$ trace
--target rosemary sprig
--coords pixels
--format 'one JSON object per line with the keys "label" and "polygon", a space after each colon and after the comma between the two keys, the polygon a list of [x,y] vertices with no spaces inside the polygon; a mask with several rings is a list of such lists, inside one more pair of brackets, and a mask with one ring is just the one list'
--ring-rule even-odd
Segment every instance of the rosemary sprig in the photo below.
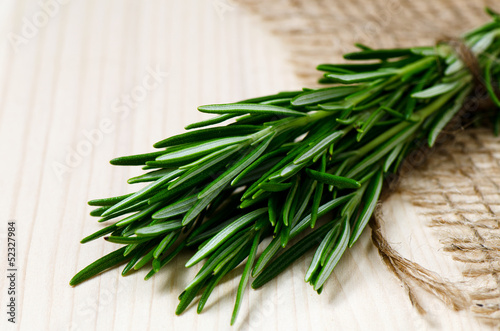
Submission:
{"label": "rosemary sprig", "polygon": [[[186,248],[194,246],[198,249],[185,265],[190,267],[205,260],[203,266],[181,295],[176,314],[182,313],[199,293],[198,313],[202,310],[216,284],[234,268],[247,259],[238,290],[231,324],[235,321],[244,291],[251,276],[256,277],[251,286],[256,289],[268,282],[310,249],[317,247],[304,279],[319,293],[345,251],[357,241],[373,213],[381,192],[384,176],[397,172],[403,158],[425,139],[432,146],[440,132],[463,107],[478,79],[454,48],[445,42],[435,46],[404,49],[374,50],[361,45],[361,51],[345,55],[345,59],[365,61],[361,63],[319,65],[318,69],[325,72],[320,81],[330,85],[324,88],[280,93],[230,104],[200,106],[199,111],[220,115],[215,118],[190,125],[187,132],[161,141],[153,145],[160,151],[112,159],[111,164],[142,166],[146,173],[129,179],[129,183],[148,183],[134,194],[90,201],[88,205],[97,206],[90,214],[114,223],[83,239],[82,243],[107,235],[106,240],[126,245],[101,258],[78,273],[69,284],[76,285],[112,266],[128,261],[122,274],[139,269],[151,262],[152,268],[146,277],[147,280]],[[500,107],[495,87],[499,81],[500,16],[488,9],[493,21],[464,35],[463,43],[474,55],[483,77],[487,93],[496,106]],[[268,236],[274,237],[257,259],[257,247]],[[318,226],[317,219],[328,214],[330,219]],[[294,239],[310,229],[314,229],[297,243]],[[499,127],[500,116],[494,114],[495,129]],[[228,120],[234,121],[225,125],[213,126]],[[474,113],[475,118],[489,115]]]}

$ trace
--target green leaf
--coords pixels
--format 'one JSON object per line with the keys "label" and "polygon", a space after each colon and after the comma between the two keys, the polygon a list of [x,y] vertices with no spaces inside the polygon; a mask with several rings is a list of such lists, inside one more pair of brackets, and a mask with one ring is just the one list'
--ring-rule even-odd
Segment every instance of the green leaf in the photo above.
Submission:
{"label": "green leaf", "polygon": [[381,67],[380,63],[373,63],[368,64],[320,64],[315,68],[320,71],[333,72],[356,72],[375,71]]}
{"label": "green leaf", "polygon": [[147,245],[135,244],[128,244],[124,253],[124,256],[126,256],[130,254],[131,252],[136,251],[134,250],[138,247],[148,246]]}
{"label": "green leaf", "polygon": [[338,140],[345,135],[347,130],[341,130],[332,133],[322,139],[316,143],[310,144],[309,148],[299,155],[293,162],[295,164],[301,164],[307,162],[315,157],[319,154],[323,153],[326,148]]}
{"label": "green leaf", "polygon": [[154,251],[152,250],[151,250],[143,256],[141,260],[134,265],[134,270],[139,270],[152,260],[153,260],[153,255]]}
{"label": "green leaf", "polygon": [[183,292],[181,299],[176,309],[175,314],[178,315],[182,314],[189,305],[194,299],[198,293],[203,287],[205,283],[206,282],[202,282],[195,287],[187,291]]}
{"label": "green leaf", "polygon": [[266,149],[273,138],[275,134],[272,134],[263,141],[259,146],[242,158],[221,175],[209,185],[202,190],[199,194],[199,198],[203,198],[219,188],[225,186],[231,181],[244,169],[257,159]]}
{"label": "green leaf", "polygon": [[337,82],[348,84],[358,83],[372,81],[381,78],[392,76],[398,73],[393,70],[384,70],[382,69],[377,71],[371,72],[358,73],[350,74],[343,74],[331,73],[325,74],[325,77],[329,78]]}
{"label": "green leaf", "polygon": [[152,215],[152,219],[166,219],[175,216],[180,215],[186,212],[198,201],[197,194],[195,194],[181,200],[167,206],[158,211]]}
{"label": "green leaf", "polygon": [[194,146],[178,150],[174,152],[169,153],[165,153],[156,159],[156,161],[163,161],[161,162],[170,161],[180,161],[189,160],[195,157],[202,156],[210,153],[210,152],[218,150],[230,145],[235,145],[246,141],[250,139],[247,135],[242,137],[235,137],[216,139],[201,143]]}
{"label": "green leaf", "polygon": [[427,71],[430,71],[429,68],[437,67],[436,66],[437,59],[434,57],[426,57],[407,65],[399,69],[399,74],[402,82],[407,82],[411,81],[412,77],[416,76],[419,73]]}
{"label": "green leaf", "polygon": [[485,83],[490,98],[497,107],[500,107],[500,101],[495,91],[495,89],[492,84],[492,79],[491,74],[493,63],[498,55],[498,51],[495,56],[491,56],[488,60],[485,67]]}
{"label": "green leaf", "polygon": [[359,91],[359,87],[355,86],[337,86],[305,92],[300,94],[296,96],[290,101],[293,106],[303,106],[321,103],[328,101],[337,100],[356,92]]}
{"label": "green leaf", "polygon": [[295,206],[300,206],[297,208],[295,208],[293,219],[291,223],[292,227],[296,225],[299,220],[302,216],[306,208],[310,201],[311,196],[315,190],[317,182],[312,180],[307,180],[303,187],[302,194],[296,194],[297,200],[294,202]]}
{"label": "green leaf", "polygon": [[228,265],[234,257],[238,255],[238,253],[245,249],[245,248],[250,241],[251,243],[251,237],[247,236],[246,239],[240,246],[233,250],[218,263],[213,270],[213,273],[218,274],[222,269],[223,271],[224,267]]}
{"label": "green leaf", "polygon": [[357,181],[353,179],[345,177],[330,174],[313,170],[311,169],[306,169],[307,174],[314,179],[318,181],[326,184],[331,185],[340,189],[348,188],[358,188],[362,185]]}
{"label": "green leaf", "polygon": [[383,106],[379,108],[384,111],[390,115],[398,119],[406,119],[404,115],[395,110],[391,108],[386,106]]}
{"label": "green leaf", "polygon": [[211,237],[240,217],[242,215],[235,216],[231,216],[235,213],[234,209],[232,212],[221,212],[204,222],[198,227],[188,236],[187,241],[187,246],[191,246],[194,244],[207,239]]}
{"label": "green leaf", "polygon": [[276,237],[272,239],[272,240],[264,250],[257,261],[254,268],[252,272],[252,277],[255,277],[261,273],[264,268],[271,260],[278,251],[282,248],[281,246],[280,237]]}
{"label": "green leaf", "polygon": [[279,232],[280,243],[282,248],[284,248],[287,246],[288,242],[290,239],[290,235],[291,225],[289,226],[283,224]]}
{"label": "green leaf", "polygon": [[157,151],[159,152],[154,152],[150,153],[133,155],[129,156],[125,156],[112,159],[110,162],[113,165],[129,166],[140,165],[145,165],[147,161],[151,161],[156,159],[157,157],[162,155],[166,153],[166,151]]}
{"label": "green leaf", "polygon": [[432,47],[426,46],[422,47],[415,47],[411,48],[411,52],[417,55],[426,56],[439,56],[439,49],[435,46]]}
{"label": "green leaf", "polygon": [[153,251],[153,255],[154,259],[158,259],[158,257],[172,245],[178,237],[180,233],[181,232],[171,232],[166,235]]}
{"label": "green leaf", "polygon": [[[185,193],[189,192],[189,187],[182,185],[173,189],[169,189],[166,185],[155,191],[154,194],[149,195],[149,198],[145,201],[150,205],[160,202],[160,203],[165,204],[171,203],[173,201],[182,197]],[[204,179],[200,179],[201,182]]]}
{"label": "green leaf", "polygon": [[124,256],[123,254],[126,248],[125,246],[106,255],[92,263],[80,271],[71,279],[69,284],[72,286],[75,286],[89,279],[105,270],[115,266],[131,259],[131,256]]}
{"label": "green leaf", "polygon": [[[125,276],[134,266],[144,254],[147,250],[149,248],[147,244],[144,244],[131,251],[135,253],[133,254],[131,259],[122,271],[122,276]],[[124,254],[124,256],[126,255],[128,254]]]}
{"label": "green leaf", "polygon": [[214,118],[194,123],[191,124],[185,127],[186,130],[190,130],[193,129],[207,126],[224,122],[225,121],[235,117],[239,115],[237,114],[224,114]]}
{"label": "green leaf", "polygon": [[[348,201],[357,193],[352,193],[347,195],[334,199],[326,203],[319,207],[318,212],[318,217],[321,217],[331,211],[335,208],[339,206]],[[291,229],[290,237],[293,238],[304,230],[311,225],[311,213],[305,217],[295,226]]]}
{"label": "green leaf", "polygon": [[[232,180],[231,185],[232,186],[237,186],[247,174],[254,170],[261,165],[267,161],[269,162],[269,161],[278,156],[290,150],[291,146],[284,146],[274,151],[266,153],[260,157],[250,165],[241,172],[236,178]],[[256,186],[259,184],[258,182]]]}
{"label": "green leaf", "polygon": [[163,258],[161,259],[155,259],[155,261],[159,261],[155,264],[153,260],[153,269],[145,276],[144,280],[148,280],[150,278],[164,266],[174,259],[184,248],[185,246],[185,242],[181,242],[172,252]]}
{"label": "green leaf", "polygon": [[269,170],[264,174],[262,175],[260,179],[256,181],[246,190],[241,199],[243,200],[251,196],[259,189],[258,186],[261,183],[267,180],[269,176],[273,175],[277,172],[282,172],[281,168],[286,165],[294,159],[306,146],[302,147],[300,146],[293,149],[275,165]]}
{"label": "green leaf", "polygon": [[[316,187],[311,208],[311,228],[314,228],[318,217],[319,208],[321,201],[324,185],[322,182],[314,181],[317,182]],[[325,173],[326,167],[326,156],[324,155],[323,154],[319,170],[320,173]]]}
{"label": "green leaf", "polygon": [[434,144],[439,134],[442,130],[458,112],[463,106],[465,99],[470,93],[472,89],[471,87],[465,89],[460,94],[455,100],[454,104],[444,112],[439,113],[437,117],[429,131],[428,143],[431,148]]}
{"label": "green leaf", "polygon": [[197,108],[199,111],[207,113],[216,113],[239,114],[251,114],[260,115],[264,114],[268,115],[287,116],[305,116],[306,114],[286,108],[272,105],[253,104],[241,103],[236,103],[234,104],[222,104],[201,106]]}
{"label": "green leaf", "polygon": [[487,33],[481,38],[471,47],[471,51],[475,54],[480,54],[486,51],[493,43],[498,37],[500,34],[500,30],[496,29]]}
{"label": "green leaf", "polygon": [[140,200],[144,198],[150,193],[156,190],[166,183],[184,172],[184,170],[175,170],[170,173],[164,176],[160,179],[148,185],[142,189],[130,196],[122,200],[114,205],[109,209],[103,213],[103,216],[109,215],[116,211],[132,205]]}
{"label": "green leaf", "polygon": [[263,190],[269,192],[278,192],[283,191],[291,187],[292,185],[292,183],[283,183],[269,182],[266,182],[259,184],[258,187]]}
{"label": "green leaf", "polygon": [[498,22],[498,20],[495,21],[486,23],[486,24],[479,27],[475,29],[473,29],[463,34],[462,38],[467,39],[469,39],[477,37],[477,35],[486,33],[490,31],[499,27]]}
{"label": "green leaf", "polygon": [[[435,74],[435,70],[431,69],[429,69],[411,91],[411,95],[412,94],[422,91],[422,90]],[[417,99],[413,98],[409,98],[404,109],[403,113],[406,119],[410,118],[417,104]]]}
{"label": "green leaf", "polygon": [[247,114],[236,118],[236,123],[228,124],[231,125],[264,125],[264,123],[271,121],[276,120],[277,116],[275,115],[265,114],[261,115]]}
{"label": "green leaf", "polygon": [[349,237],[350,233],[349,223],[346,219],[343,223],[341,232],[340,237],[327,259],[326,264],[322,268],[314,284],[314,290],[320,289],[330,275],[348,246]]}
{"label": "green leaf", "polygon": [[282,254],[270,265],[262,271],[256,279],[252,283],[251,287],[255,289],[259,288],[268,282],[273,279],[299,258],[312,248],[320,243],[321,238],[329,229],[328,227],[324,226],[309,234]]}
{"label": "green leaf", "polygon": [[200,299],[197,310],[198,313],[201,313],[209,297],[213,290],[223,277],[240,264],[249,253],[245,250],[241,250],[230,262],[226,264],[224,268],[220,270],[217,274],[214,275],[208,283]]}
{"label": "green leaf", "polygon": [[348,53],[344,55],[344,59],[353,60],[370,60],[374,59],[387,60],[387,59],[401,57],[411,55],[412,53],[411,49],[381,49],[379,50],[366,50],[359,52]]}
{"label": "green leaf", "polygon": [[148,206],[148,202],[147,200],[143,200],[136,203],[126,207],[122,209],[120,208],[110,214],[105,216],[98,220],[99,223],[104,222],[118,217],[121,216],[139,211],[143,208]]}
{"label": "green leaf", "polygon": [[96,239],[113,232],[114,231],[118,228],[116,224],[112,224],[88,236],[87,236],[80,241],[82,244]]}
{"label": "green leaf", "polygon": [[169,232],[175,230],[182,228],[183,224],[179,221],[168,221],[170,222],[159,223],[149,226],[141,228],[135,231],[136,235],[146,237],[155,236]]}
{"label": "green leaf", "polygon": [[297,95],[303,92],[301,91],[284,91],[276,94],[259,97],[247,99],[243,100],[237,103],[242,103],[247,104],[252,103],[259,103],[277,99],[288,98],[292,98]]}
{"label": "green leaf", "polygon": [[193,131],[189,131],[163,140],[154,144],[154,148],[159,148],[201,141],[205,141],[210,139],[231,137],[238,136],[242,136],[254,133],[261,129],[259,126],[247,125],[240,125],[236,126],[220,126],[218,127],[201,129]]}
{"label": "green leaf", "polygon": [[295,164],[291,162],[280,170],[279,172],[269,177],[269,180],[274,181],[272,180],[282,181],[280,180],[285,180],[295,175],[296,174],[306,166],[307,166],[307,163]]}
{"label": "green leaf", "polygon": [[346,176],[349,177],[354,177],[369,166],[373,164],[379,160],[399,144],[407,140],[411,136],[412,136],[419,127],[418,122],[405,128],[400,132],[394,136],[388,141],[375,150],[373,153],[366,157],[349,171]]}
{"label": "green leaf", "polygon": [[241,305],[241,301],[243,297],[244,291],[246,289],[250,276],[250,274],[254,264],[257,251],[260,241],[260,237],[261,231],[256,233],[255,237],[254,237],[249,256],[239,283],[236,299],[231,320],[231,325],[233,325],[236,320]]}
{"label": "green leaf", "polygon": [[388,112],[395,116],[399,118],[405,117],[394,110],[393,112],[389,107],[391,107],[399,101],[406,89],[406,87],[399,87],[391,96],[388,100],[383,102],[382,106],[372,113],[368,119],[364,122],[360,129],[360,131],[357,136],[357,141],[360,141],[369,131],[373,126],[380,122],[380,120],[386,115],[382,111]]}
{"label": "green leaf", "polygon": [[[235,145],[230,145],[225,147],[221,149],[216,150],[210,154],[204,156],[200,158],[195,160],[190,163],[179,166],[179,169],[188,169],[188,172],[182,176],[182,178],[186,177],[188,174],[192,174],[196,175],[204,170],[210,166],[218,163],[212,160],[216,159],[220,161],[224,159],[217,156],[225,155],[229,156],[235,152],[241,149],[245,144],[237,144]],[[178,179],[169,186],[175,187],[173,184],[177,183],[180,179]],[[194,172],[199,168],[202,168],[203,170]]]}
{"label": "green leaf", "polygon": [[485,10],[485,12],[493,18],[497,23],[500,22],[500,13],[496,11],[489,7],[486,7]]}
{"label": "green leaf", "polygon": [[127,217],[116,223],[119,227],[127,225],[133,223],[146,217],[150,215],[156,211],[160,206],[160,203],[156,203],[148,207],[137,213]]}
{"label": "green leaf", "polygon": [[383,166],[383,170],[384,172],[388,172],[389,168],[398,157],[404,145],[403,144],[399,144],[390,152],[385,161]]}
{"label": "green leaf", "polygon": [[103,212],[110,208],[108,207],[110,206],[104,206],[97,208],[93,210],[90,212],[90,216],[97,217],[101,216]]}
{"label": "green leaf", "polygon": [[225,260],[230,260],[249,242],[251,238],[249,234],[245,234],[234,240],[223,245],[215,252],[203,266],[192,281],[186,286],[185,290],[191,289],[197,286],[201,282],[214,273],[218,272],[214,270]]}
{"label": "green leaf", "polygon": [[356,106],[352,101],[346,100],[337,102],[331,102],[317,105],[322,110],[327,111],[336,112],[353,109]]}
{"label": "green leaf", "polygon": [[455,89],[461,85],[461,83],[459,82],[455,82],[451,83],[446,83],[435,85],[429,88],[411,95],[413,98],[422,99],[427,99],[442,95],[451,91]]}
{"label": "green leaf", "polygon": [[118,230],[111,234],[112,236],[125,237],[130,237],[135,235],[135,230],[139,229],[139,228],[148,226],[152,224],[152,220],[150,218],[146,218],[145,220],[135,223],[128,224],[128,225]]}
{"label": "green leaf", "polygon": [[236,220],[221,231],[216,235],[201,249],[186,263],[186,267],[190,267],[199,262],[209,254],[215,250],[221,244],[228,239],[228,238],[239,230],[246,226],[263,214],[267,212],[267,208],[261,208],[248,213]]}
{"label": "green leaf", "polygon": [[[322,268],[325,265],[327,257],[332,250],[338,238],[338,234],[340,233],[336,233],[335,237],[330,240],[327,244],[325,248],[320,257],[320,264]],[[338,230],[336,231],[340,232],[340,224],[338,223],[335,225],[338,226]],[[314,283],[315,279],[313,282]]]}
{"label": "green leaf", "polygon": [[122,244],[136,244],[145,242],[150,240],[150,238],[141,237],[129,236],[115,236],[111,235],[113,236],[104,237],[105,240],[113,243]]}
{"label": "green leaf", "polygon": [[274,228],[278,219],[278,215],[280,211],[278,205],[278,199],[276,195],[272,195],[268,200],[268,210],[269,220],[271,224]]}
{"label": "green leaf", "polygon": [[224,188],[224,186],[220,186],[222,187],[219,187],[208,195],[200,199],[198,196],[198,201],[192,206],[184,216],[184,217],[181,224],[186,225],[193,221],[215,198],[219,195]]}
{"label": "green leaf", "polygon": [[157,180],[173,171],[172,169],[162,169],[160,170],[152,171],[140,176],[133,177],[128,180],[127,181],[128,184],[132,184],[144,182],[148,182]]}
{"label": "green leaf", "polygon": [[330,242],[335,241],[340,231],[340,223],[336,223],[326,235],[321,242],[315,253],[308,269],[305,276],[305,281],[309,283],[320,265],[321,259],[324,253],[327,249]]}
{"label": "green leaf", "polygon": [[115,197],[99,199],[96,199],[88,201],[88,205],[93,206],[111,206],[131,196],[133,194],[132,193],[124,195]]}
{"label": "green leaf", "polygon": [[293,189],[290,189],[285,201],[282,212],[282,216],[284,224],[284,225],[288,227],[290,223],[289,220],[290,216],[294,217],[291,215],[292,203],[297,192],[299,185],[299,179],[297,178],[292,188]]}
{"label": "green leaf", "polygon": [[261,104],[266,105],[276,105],[289,106],[290,104],[291,98],[284,98],[280,99],[277,99],[265,101],[261,102]]}
{"label": "green leaf", "polygon": [[199,160],[192,163],[187,166],[181,168],[191,168],[187,172],[171,183],[169,186],[170,189],[177,187],[179,185],[188,181],[199,174],[205,171],[209,171],[215,174],[214,170],[214,166],[221,162],[240,150],[241,146],[236,145],[232,146],[229,146],[204,157]]}
{"label": "green leaf", "polygon": [[379,171],[372,179],[367,189],[366,194],[364,198],[364,207],[357,219],[352,232],[349,242],[349,247],[352,247],[353,245],[358,239],[373,214],[381,192],[383,181],[383,172]]}

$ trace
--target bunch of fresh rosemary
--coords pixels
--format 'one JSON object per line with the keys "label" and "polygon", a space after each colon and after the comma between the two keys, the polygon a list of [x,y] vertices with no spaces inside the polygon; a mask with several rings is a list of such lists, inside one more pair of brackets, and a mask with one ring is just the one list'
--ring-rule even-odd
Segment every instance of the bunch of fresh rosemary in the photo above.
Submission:
{"label": "bunch of fresh rosemary", "polygon": [[[212,119],[189,125],[186,133],[168,138],[155,144],[156,152],[112,159],[111,164],[141,166],[148,173],[129,179],[129,183],[150,183],[133,194],[89,201],[90,205],[99,207],[90,214],[101,218],[99,222],[116,221],[84,239],[82,244],[103,236],[107,241],[125,245],[81,270],[69,283],[75,285],[109,268],[127,261],[123,275],[152,263],[152,268],[145,278],[150,278],[182,251],[197,250],[185,265],[189,267],[204,261],[203,266],[181,295],[176,314],[182,313],[199,293],[198,313],[202,311],[212,291],[225,275],[246,260],[237,294],[231,323],[235,321],[244,291],[252,275],[252,288],[260,288],[309,250],[316,249],[304,279],[319,293],[346,249],[356,242],[373,213],[380,195],[385,174],[396,172],[405,156],[425,138],[431,147],[440,132],[461,109],[477,82],[477,78],[470,66],[450,43],[440,43],[436,46],[405,49],[376,50],[360,45],[361,51],[345,55],[346,60],[364,60],[358,63],[321,65],[317,68],[325,73],[320,82],[332,85],[319,89],[288,92],[226,104],[202,106],[199,111],[220,115]],[[493,21],[464,35],[462,41],[474,58],[490,98],[500,108],[500,103],[494,90],[500,78],[499,54],[500,50],[500,16],[488,9]],[[269,236],[273,238],[258,257],[257,250],[260,243]],[[328,215],[328,221],[316,222],[322,215]],[[232,119],[230,124],[213,126]],[[493,121],[499,122],[498,114]]]}

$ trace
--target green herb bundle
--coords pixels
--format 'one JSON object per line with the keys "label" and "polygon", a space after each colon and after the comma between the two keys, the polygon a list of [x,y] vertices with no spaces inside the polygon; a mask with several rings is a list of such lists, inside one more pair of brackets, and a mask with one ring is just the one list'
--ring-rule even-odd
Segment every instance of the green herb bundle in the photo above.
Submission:
{"label": "green herb bundle", "polygon": [[[185,265],[190,267],[204,261],[203,266],[181,295],[176,313],[180,315],[199,294],[198,312],[202,311],[212,291],[222,278],[240,264],[244,264],[231,323],[235,321],[243,295],[252,275],[252,288],[260,288],[311,249],[316,249],[304,278],[319,293],[345,251],[356,242],[373,214],[387,174],[396,173],[405,156],[426,140],[431,147],[441,131],[464,107],[472,92],[480,84],[497,109],[500,103],[495,91],[500,78],[500,16],[488,9],[493,21],[464,35],[460,42],[474,58],[473,67],[459,50],[448,41],[435,46],[404,49],[374,50],[362,45],[359,52],[345,54],[350,64],[325,64],[317,67],[325,73],[320,82],[329,85],[324,88],[280,93],[229,104],[209,105],[197,108],[202,112],[218,114],[215,118],[189,125],[187,132],[163,140],[153,145],[159,151],[113,159],[113,165],[141,166],[146,173],[128,180],[129,184],[144,183],[148,184],[133,194],[89,201],[89,205],[98,207],[90,213],[111,224],[83,239],[83,243],[105,236],[106,241],[124,245],[80,271],[69,283],[74,286],[111,267],[127,262],[122,275],[152,264],[147,280],[183,251],[196,251]],[[475,112],[472,116],[487,118],[499,128],[500,113]],[[259,256],[258,247],[267,237],[273,237]]]}

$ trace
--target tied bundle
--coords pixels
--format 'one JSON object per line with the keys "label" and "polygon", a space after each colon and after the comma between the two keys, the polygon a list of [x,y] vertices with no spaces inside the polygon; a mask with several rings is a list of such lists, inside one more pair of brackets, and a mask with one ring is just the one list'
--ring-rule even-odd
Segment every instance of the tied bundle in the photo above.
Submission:
{"label": "tied bundle", "polygon": [[[496,92],[500,76],[500,15],[487,8],[492,21],[464,35],[459,41],[440,42],[436,46],[377,50],[358,44],[360,51],[344,55],[350,63],[318,65],[324,74],[320,81],[325,88],[285,92],[228,104],[199,106],[201,112],[217,114],[214,118],[189,125],[188,131],[153,144],[158,151],[112,159],[114,165],[141,166],[146,173],[128,180],[129,184],[146,183],[143,188],[132,194],[89,201],[89,205],[98,207],[90,213],[111,224],[83,239],[85,243],[104,236],[106,240],[124,246],[92,263],[73,277],[69,284],[76,285],[107,269],[126,262],[122,275],[151,264],[147,280],[182,252],[192,254],[185,267],[191,267],[203,261],[203,266],[181,294],[176,314],[181,314],[199,294],[198,312],[202,311],[212,291],[222,278],[238,266],[244,263],[231,322],[235,321],[245,289],[253,276],[252,288],[259,288],[275,277],[308,251],[316,249],[304,278],[319,293],[345,251],[357,241],[374,213],[385,178],[396,173],[406,156],[424,143],[432,147],[448,124],[466,111],[469,122],[489,121],[498,135],[500,125],[500,101]],[[258,247],[268,236],[272,238],[259,254]],[[478,110],[483,99],[488,99],[489,108]]]}

